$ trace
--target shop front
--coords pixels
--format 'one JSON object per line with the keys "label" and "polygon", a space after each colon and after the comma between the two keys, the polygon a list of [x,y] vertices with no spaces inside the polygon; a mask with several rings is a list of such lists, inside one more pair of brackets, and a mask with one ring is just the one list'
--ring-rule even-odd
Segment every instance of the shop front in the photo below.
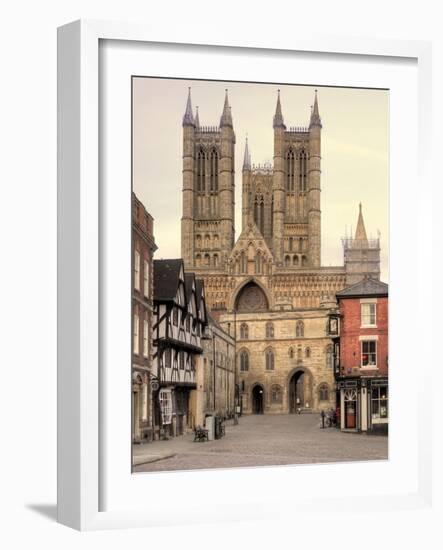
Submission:
{"label": "shop front", "polygon": [[360,377],[349,378],[349,377],[337,381],[337,386],[339,390],[340,400],[340,427],[342,431],[361,432],[386,434],[388,431],[389,413],[388,402],[388,378]]}

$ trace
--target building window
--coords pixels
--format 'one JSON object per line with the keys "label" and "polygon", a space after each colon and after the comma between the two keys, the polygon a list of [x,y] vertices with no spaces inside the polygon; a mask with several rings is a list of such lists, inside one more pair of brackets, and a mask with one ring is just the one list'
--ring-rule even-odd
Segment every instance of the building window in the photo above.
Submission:
{"label": "building window", "polygon": [[204,150],[199,150],[197,157],[197,190],[200,194],[205,192],[205,182],[206,162],[206,158]]}
{"label": "building window", "polygon": [[371,387],[371,411],[372,419],[388,419],[388,387],[386,386]]}
{"label": "building window", "polygon": [[260,251],[258,251],[255,260],[255,270],[256,274],[261,274],[262,272],[262,259]]}
{"label": "building window", "polygon": [[304,325],[303,321],[298,321],[296,324],[296,337],[299,338],[304,336]]}
{"label": "building window", "polygon": [[286,187],[287,191],[294,191],[295,166],[294,153],[292,149],[290,149],[287,154],[286,158],[287,166],[287,183]]}
{"label": "building window", "polygon": [[267,350],[265,355],[266,359],[266,370],[274,370],[274,354],[272,350]]}
{"label": "building window", "polygon": [[172,397],[171,390],[165,389],[167,390],[161,390],[159,396],[160,407],[161,415],[161,421],[163,425],[167,424],[171,424],[172,420]]}
{"label": "building window", "polygon": [[214,148],[211,152],[210,162],[211,166],[210,177],[210,191],[213,192],[217,192],[218,188],[218,154],[217,152]]}
{"label": "building window", "polygon": [[361,327],[376,327],[376,303],[361,303]]}
{"label": "building window", "polygon": [[291,348],[289,348],[288,355],[289,353],[289,358],[293,359],[294,357],[294,350],[291,346]]}
{"label": "building window", "polygon": [[139,318],[138,313],[134,314],[133,327],[133,350],[134,354],[138,354],[139,352]]}
{"label": "building window", "polygon": [[173,308],[173,323],[176,327],[178,324],[178,309],[175,305]]}
{"label": "building window", "polygon": [[179,353],[179,366],[180,370],[183,370],[184,368],[184,353],[185,352],[181,351]]}
{"label": "building window", "polygon": [[249,334],[248,326],[246,323],[242,323],[240,327],[240,339],[248,339],[248,332]]}
{"label": "building window", "polygon": [[273,323],[269,322],[266,325],[266,338],[274,338],[274,327]]}
{"label": "building window", "polygon": [[282,390],[281,386],[277,385],[273,385],[271,388],[271,397],[272,403],[277,404],[281,404],[282,402]]}
{"label": "building window", "polygon": [[214,267],[218,267],[218,254],[214,254],[213,259],[213,263]]}
{"label": "building window", "polygon": [[143,355],[144,357],[148,357],[148,345],[149,329],[149,325],[147,320],[145,318],[144,322],[143,331]]}
{"label": "building window", "polygon": [[301,192],[305,192],[307,187],[306,183],[307,173],[307,157],[306,153],[303,149],[299,156],[299,189]]}
{"label": "building window", "polygon": [[328,401],[329,399],[329,389],[327,384],[323,383],[324,384],[320,384],[319,389],[319,400],[322,401]]}
{"label": "building window", "polygon": [[171,368],[171,349],[169,348],[165,350],[163,356],[164,367],[167,368]]}
{"label": "building window", "polygon": [[210,266],[210,256],[209,254],[205,254],[204,259],[205,266]]}
{"label": "building window", "polygon": [[242,273],[246,273],[246,269],[247,265],[245,252],[243,251],[241,252],[240,261],[240,272]]}
{"label": "building window", "polygon": [[361,367],[376,367],[377,363],[377,348],[376,350],[377,342],[374,340],[367,341],[361,341]]}
{"label": "building window", "polygon": [[286,256],[285,257],[285,267],[289,267],[291,262],[290,256],[288,255]]}
{"label": "building window", "polygon": [[327,345],[325,350],[326,358],[326,364],[327,368],[333,368],[333,348],[332,344],[328,344],[330,345]]}
{"label": "building window", "polygon": [[201,248],[202,244],[202,240],[201,235],[197,235],[196,238],[196,248]]}
{"label": "building window", "polygon": [[307,347],[305,351],[305,356],[306,358],[310,358],[311,354],[311,351],[309,347]]}
{"label": "building window", "polygon": [[140,290],[140,253],[136,250],[135,249],[134,256],[134,287],[136,290]]}
{"label": "building window", "polygon": [[249,370],[249,355],[247,351],[245,350],[244,350],[240,352],[240,370],[241,372],[245,372]]}
{"label": "building window", "polygon": [[143,289],[144,295],[145,297],[149,298],[149,264],[147,260],[145,260],[144,263],[144,273],[143,271],[144,277],[144,285]]}

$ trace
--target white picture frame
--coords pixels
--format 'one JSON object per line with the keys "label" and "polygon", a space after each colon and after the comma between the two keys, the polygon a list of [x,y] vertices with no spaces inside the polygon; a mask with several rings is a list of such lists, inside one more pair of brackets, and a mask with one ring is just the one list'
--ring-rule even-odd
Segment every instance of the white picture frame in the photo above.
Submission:
{"label": "white picture frame", "polygon": [[[317,476],[319,486],[301,503],[287,491],[288,481],[296,470],[289,468],[272,468],[209,472],[177,473],[129,478],[131,465],[121,474],[123,461],[130,453],[130,439],[120,442],[124,451],[120,457],[104,466],[110,443],[103,427],[107,422],[109,395],[103,388],[103,359],[99,343],[102,336],[101,309],[106,301],[108,286],[99,284],[103,271],[102,233],[109,227],[100,221],[100,214],[112,215],[116,197],[103,201],[99,169],[102,152],[99,123],[101,109],[99,93],[100,62],[110,63],[110,58],[101,56],[100,44],[106,41],[125,46],[127,52],[138,44],[152,45],[155,57],[163,47],[189,47],[189,35],[185,29],[170,36],[143,25],[95,21],[78,21],[60,28],[58,34],[58,130],[58,273],[59,287],[58,326],[58,521],[79,530],[167,525],[191,522],[283,517],[296,507],[300,514],[315,514],[327,498],[328,508],[350,502],[369,514],[377,501],[377,512],[404,509],[430,510],[432,501],[432,467],[431,408],[424,388],[432,384],[432,350],[428,348],[421,353],[422,377],[417,384],[417,404],[411,407],[411,435],[417,452],[405,457],[406,467],[395,481],[396,489],[386,490],[380,502],[380,486],[360,491],[355,487],[366,465],[304,466],[303,477]],[[282,56],[292,52],[371,63],[371,59],[387,59],[394,67],[409,59],[416,65],[418,92],[415,108],[418,115],[418,143],[410,144],[421,185],[430,180],[431,104],[430,100],[431,48],[427,42],[377,40],[297,34],[296,38],[252,35],[226,37],[222,30],[208,41],[203,33],[194,42],[198,52],[210,57],[217,47],[233,59],[249,51]],[[207,490],[211,483],[221,491],[227,480],[251,488],[259,475],[272,487],[260,499],[240,493],[236,503],[227,510],[219,503],[219,508],[207,506]],[[430,315],[432,287],[426,284],[425,273],[416,266],[406,280],[414,285],[409,311],[417,317],[412,323],[415,333],[424,336],[417,318]],[[169,488],[172,484],[194,489],[188,509],[166,508],[171,499],[159,500],[161,486]],[[432,197],[421,197],[417,209],[421,231],[430,233]],[[333,497],[323,490],[329,480],[343,474],[344,467],[354,487],[335,492]],[[148,503],[143,507],[129,495],[143,484],[155,496],[156,506]],[[393,318],[403,327],[400,313],[395,315],[397,303],[405,298],[404,286],[396,297],[396,289],[391,287]],[[432,266],[432,244],[420,248],[420,264]],[[416,347],[405,361],[405,372],[411,372],[418,351]],[[103,484],[109,485],[113,479],[119,488],[107,488],[105,492],[116,496],[103,498]],[[393,170],[401,155],[391,143]],[[414,207],[414,196],[404,197],[405,211]],[[401,265],[402,257],[391,248],[392,263]],[[411,388],[396,375],[390,360],[393,377],[407,391]],[[372,471],[386,476],[385,465],[373,465]],[[401,225],[406,220],[391,207],[391,215]],[[120,423],[124,427],[129,408],[115,425],[118,435]],[[398,328],[391,337],[400,340]],[[410,473],[409,484],[401,485]],[[391,247],[397,242],[394,233]],[[418,288],[423,299],[418,301]],[[393,418],[395,444],[395,412]]]}

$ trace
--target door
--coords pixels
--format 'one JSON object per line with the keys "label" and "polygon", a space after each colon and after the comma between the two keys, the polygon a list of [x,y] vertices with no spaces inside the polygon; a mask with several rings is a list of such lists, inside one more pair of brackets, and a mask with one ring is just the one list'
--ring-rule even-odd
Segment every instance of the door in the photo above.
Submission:
{"label": "door", "polygon": [[252,410],[253,414],[263,414],[264,395],[264,391],[262,386],[261,385],[257,385],[253,388],[252,395]]}

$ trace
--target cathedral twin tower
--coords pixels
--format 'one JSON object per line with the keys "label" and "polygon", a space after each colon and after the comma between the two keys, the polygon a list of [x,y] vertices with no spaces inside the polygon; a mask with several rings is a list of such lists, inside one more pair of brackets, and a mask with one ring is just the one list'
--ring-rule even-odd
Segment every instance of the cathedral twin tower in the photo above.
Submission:
{"label": "cathedral twin tower", "polygon": [[344,265],[326,268],[321,266],[321,139],[322,127],[316,90],[308,127],[287,127],[284,122],[279,90],[273,120],[274,142],[273,164],[252,165],[247,139],[245,146],[242,173],[242,231],[235,242],[235,136],[232,116],[227,90],[219,126],[200,126],[198,109],[193,113],[190,89],[183,119],[183,211],[181,233],[181,252],[187,270],[196,272],[204,280],[210,309],[226,310],[235,309],[244,285],[255,283],[266,295],[267,308],[282,307],[319,307],[325,297],[331,297],[345,286],[369,276],[378,279],[380,274],[380,254],[379,241],[367,239],[361,209],[355,238],[343,240]]}
{"label": "cathedral twin tower", "polygon": [[[252,166],[247,141],[244,154],[242,200],[242,231],[253,221],[272,254],[276,266],[297,267],[319,267],[321,254],[320,168],[321,156],[321,124],[316,93],[311,114],[309,127],[286,128],[283,118],[279,92],[273,121],[274,133],[274,166]],[[200,268],[225,269],[234,245],[235,165],[235,135],[227,91],[219,126],[200,126],[198,110],[194,116],[189,92],[183,123],[183,206],[182,229],[182,255],[188,268]]]}

